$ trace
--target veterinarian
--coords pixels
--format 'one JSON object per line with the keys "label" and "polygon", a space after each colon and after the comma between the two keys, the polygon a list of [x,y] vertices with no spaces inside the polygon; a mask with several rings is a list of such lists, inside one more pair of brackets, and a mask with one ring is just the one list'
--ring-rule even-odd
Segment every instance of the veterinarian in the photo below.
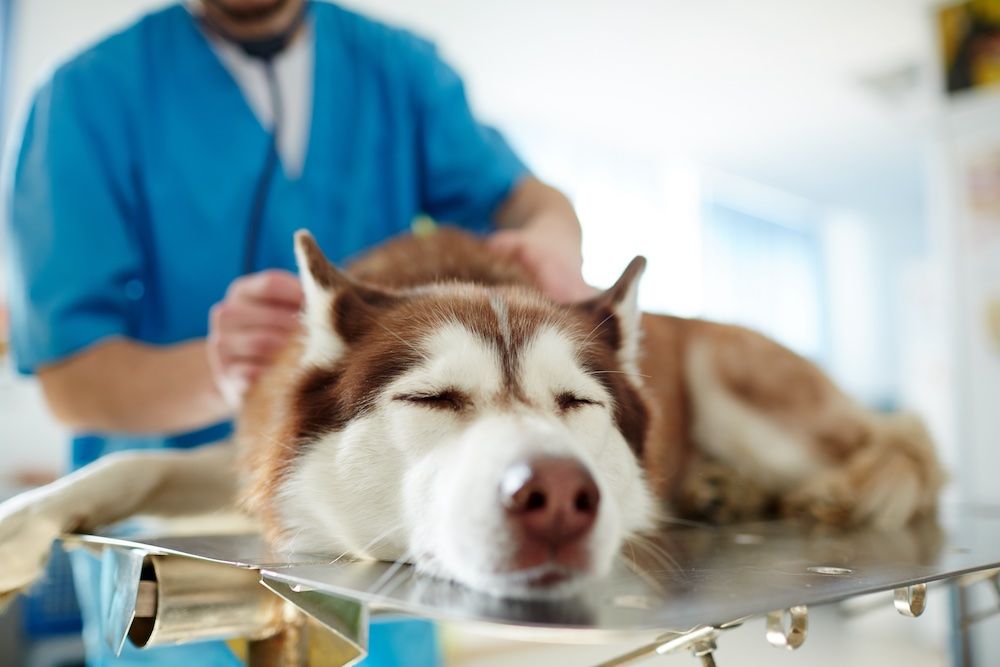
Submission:
{"label": "veterinarian", "polygon": [[[225,438],[241,394],[292,333],[301,296],[293,270],[292,232],[308,226],[329,255],[338,262],[408,228],[420,213],[487,234],[498,251],[518,254],[553,297],[568,301],[590,294],[581,277],[580,229],[566,197],[532,177],[501,136],[473,118],[459,78],[426,41],[325,3],[300,0],[204,0],[166,7],[92,47],[57,69],[34,97],[14,166],[7,221],[11,250],[10,301],[13,353],[20,372],[36,374],[55,417],[72,430],[72,466],[76,468],[119,449],[191,448]],[[98,606],[99,563],[84,553],[72,555],[83,613],[89,664],[239,664],[222,642],[126,653],[117,661],[101,641]],[[371,664],[428,664],[438,655],[431,625],[422,622],[373,626]]]}

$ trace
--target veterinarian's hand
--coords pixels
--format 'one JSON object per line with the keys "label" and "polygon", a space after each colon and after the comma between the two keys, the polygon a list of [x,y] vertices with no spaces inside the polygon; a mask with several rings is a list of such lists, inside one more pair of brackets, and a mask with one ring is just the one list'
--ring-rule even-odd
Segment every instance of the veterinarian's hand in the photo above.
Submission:
{"label": "veterinarian's hand", "polygon": [[488,244],[496,252],[510,256],[523,263],[532,274],[543,292],[558,302],[571,303],[584,300],[595,295],[598,291],[586,283],[582,276],[582,256],[578,237],[574,238],[558,225],[536,224],[517,229],[507,229],[496,232],[488,238]]}
{"label": "veterinarian's hand", "polygon": [[217,386],[226,400],[235,407],[239,405],[245,393],[298,329],[298,313],[303,297],[300,282],[294,274],[284,271],[270,270],[237,278],[230,286],[224,299],[211,308],[207,345],[209,364]]}

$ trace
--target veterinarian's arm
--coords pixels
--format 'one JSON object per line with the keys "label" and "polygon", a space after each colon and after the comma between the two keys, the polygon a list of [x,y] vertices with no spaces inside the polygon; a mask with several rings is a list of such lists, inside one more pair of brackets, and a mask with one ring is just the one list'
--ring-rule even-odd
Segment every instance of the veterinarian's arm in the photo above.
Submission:
{"label": "veterinarian's arm", "polygon": [[153,346],[123,338],[110,338],[65,361],[45,367],[38,373],[47,401],[58,419],[73,430],[139,433],[164,433],[188,431],[228,419],[244,392],[297,330],[301,291],[297,277],[285,271],[265,271],[234,280],[223,301],[213,307],[209,317],[209,338],[164,346]]}
{"label": "veterinarian's arm", "polygon": [[502,204],[495,215],[495,221],[502,229],[490,238],[491,247],[500,252],[512,254],[525,263],[534,274],[543,290],[558,301],[571,302],[591,297],[596,291],[586,284],[582,277],[581,228],[572,205],[562,193],[531,176],[522,180]]}
{"label": "veterinarian's arm", "polygon": [[204,339],[167,346],[153,346],[122,338],[113,338],[97,344],[65,361],[40,369],[37,374],[50,408],[58,420],[74,431],[149,433],[183,432],[206,426],[228,418],[231,411],[212,379]]}

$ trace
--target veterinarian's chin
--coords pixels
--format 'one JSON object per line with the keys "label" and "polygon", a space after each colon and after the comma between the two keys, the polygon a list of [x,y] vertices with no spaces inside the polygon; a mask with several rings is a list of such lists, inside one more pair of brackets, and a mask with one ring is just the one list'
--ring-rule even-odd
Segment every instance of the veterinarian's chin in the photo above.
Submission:
{"label": "veterinarian's chin", "polygon": [[580,591],[588,581],[607,575],[627,536],[652,526],[654,505],[635,459],[617,430],[601,415],[592,416],[592,433],[583,437],[549,416],[529,414],[483,417],[459,437],[428,452],[405,473],[403,497],[413,559],[419,571],[501,597],[546,599],[570,596]]}

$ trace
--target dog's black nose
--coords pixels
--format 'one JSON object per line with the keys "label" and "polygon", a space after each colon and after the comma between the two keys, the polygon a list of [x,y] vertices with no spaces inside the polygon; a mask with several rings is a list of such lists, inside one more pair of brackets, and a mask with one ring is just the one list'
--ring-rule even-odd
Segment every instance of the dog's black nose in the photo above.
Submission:
{"label": "dog's black nose", "polygon": [[522,539],[532,542],[539,546],[547,546],[559,560],[559,550],[581,542],[592,528],[596,518],[600,500],[599,490],[590,472],[576,459],[561,457],[546,457],[516,464],[506,471],[501,481],[501,499],[511,523]]}

